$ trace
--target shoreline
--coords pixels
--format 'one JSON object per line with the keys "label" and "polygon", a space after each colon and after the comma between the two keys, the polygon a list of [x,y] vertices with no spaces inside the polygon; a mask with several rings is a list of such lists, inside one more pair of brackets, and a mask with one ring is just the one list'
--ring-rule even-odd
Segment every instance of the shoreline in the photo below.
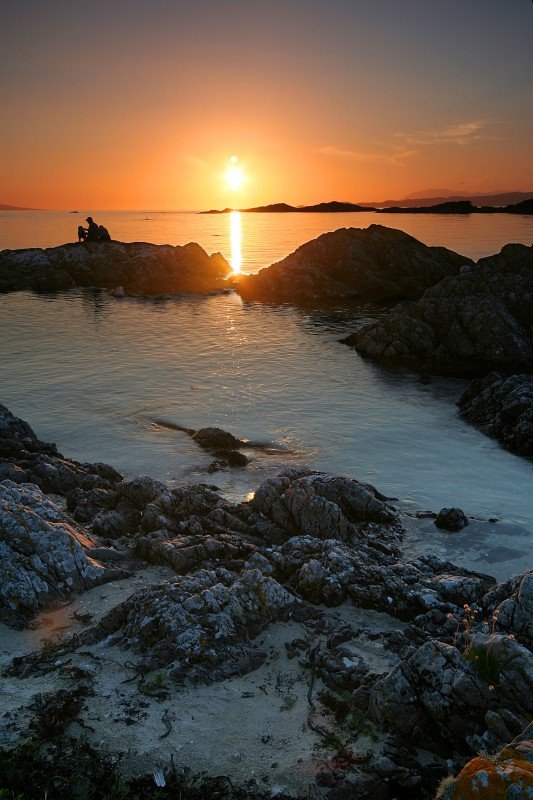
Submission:
{"label": "shoreline", "polygon": [[[39,705],[75,701],[75,716],[66,716],[54,735],[59,747],[65,736],[99,747],[107,759],[128,751],[119,768],[123,780],[160,771],[169,776],[170,765],[203,770],[213,779],[222,772],[238,785],[253,777],[257,790],[299,796],[315,785],[334,789],[344,784],[381,786],[387,771],[392,782],[410,779],[426,787],[420,797],[431,797],[437,777],[447,774],[446,756],[456,772],[469,758],[462,735],[444,723],[446,746],[441,743],[439,729],[412,700],[427,738],[401,757],[394,728],[405,723],[391,703],[401,702],[402,693],[390,688],[404,672],[417,687],[426,651],[439,647],[445,660],[431,663],[438,683],[450,668],[477,684],[482,695],[470,694],[472,740],[494,749],[504,745],[506,733],[483,729],[486,709],[494,707],[482,681],[461,653],[468,644],[458,622],[470,602],[481,615],[469,624],[483,648],[482,620],[497,606],[502,619],[490,639],[516,688],[522,685],[529,654],[526,616],[519,612],[528,576],[497,585],[495,579],[429,555],[412,552],[405,518],[397,504],[366,483],[298,469],[263,482],[249,503],[231,504],[207,486],[167,486],[144,476],[126,482],[109,466],[68,461],[51,445],[39,442],[27,424],[3,411],[1,430],[11,476],[0,481],[4,515],[15,539],[28,529],[35,545],[48,540],[52,559],[58,535],[72,537],[80,565],[87,556],[100,572],[97,585],[70,591],[68,582],[58,585],[60,604],[49,607],[51,584],[38,613],[22,620],[25,632],[0,626],[4,721],[1,744],[14,754],[39,722]],[[506,691],[505,680],[494,701],[509,708],[520,726],[519,707]],[[447,537],[475,536],[488,523],[471,520],[468,527]],[[408,519],[422,531],[435,522],[426,515]],[[464,699],[451,693],[448,714],[457,714]],[[33,563],[18,555],[17,568],[34,569]],[[60,571],[55,567],[46,579],[55,582]]]}

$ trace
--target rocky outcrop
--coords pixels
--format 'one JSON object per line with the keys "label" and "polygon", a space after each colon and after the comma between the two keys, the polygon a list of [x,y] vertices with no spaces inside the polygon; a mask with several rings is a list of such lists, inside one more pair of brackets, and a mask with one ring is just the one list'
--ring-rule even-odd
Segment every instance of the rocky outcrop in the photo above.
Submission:
{"label": "rocky outcrop", "polygon": [[209,256],[198,244],[192,243],[183,246],[157,245],[147,243],[88,242],[43,249],[4,250],[0,252],[0,292],[24,290],[47,291],[67,290],[76,287],[100,287],[113,289],[119,285],[127,295],[160,295],[164,294],[206,292],[223,289],[225,285],[225,279],[232,269],[219,252]]}
{"label": "rocky outcrop", "polygon": [[523,574],[512,576],[509,580],[495,587],[488,592],[483,599],[483,606],[497,619],[498,628],[512,633],[524,644],[533,650],[533,571],[529,571]]}
{"label": "rocky outcrop", "polygon": [[265,576],[258,570],[247,570],[238,575],[222,568],[212,571],[201,571],[147,591],[141,590],[110,612],[89,634],[88,641],[105,640],[132,647],[143,655],[149,668],[168,667],[170,676],[179,681],[206,682],[223,679],[235,674],[247,672],[257,667],[267,655],[255,647],[251,640],[270,623],[283,618],[287,619],[299,604],[295,597],[274,580]]}
{"label": "rocky outcrop", "polygon": [[524,374],[505,377],[493,372],[484,377],[473,381],[457,402],[462,417],[490,436],[497,439],[508,449],[522,456],[533,457],[533,376]]}
{"label": "rocky outcrop", "polygon": [[364,302],[378,302],[421,297],[424,291],[447,276],[456,275],[462,266],[473,263],[468,259],[442,247],[429,247],[401,231],[374,224],[365,229],[350,228],[324,234],[314,240],[303,245],[285,259],[262,270],[257,275],[241,276],[236,284],[237,290],[245,299],[288,302],[325,301],[337,298],[355,298]]}
{"label": "rocky outcrop", "polygon": [[118,576],[119,572],[108,569],[90,557],[87,551],[93,547],[93,541],[86,531],[75,524],[55,503],[32,484],[16,484],[10,481],[2,481],[0,485],[0,621],[15,627],[22,627],[43,608],[53,601],[63,600],[73,593],[80,592]]}
{"label": "rocky outcrop", "polygon": [[520,730],[526,727],[533,708],[530,689],[533,679],[531,653],[513,638],[497,634],[491,637],[478,632],[473,638],[472,645],[473,651],[485,664],[488,658],[495,666],[495,676],[493,680],[483,673],[473,658],[468,658],[456,647],[434,640],[426,642],[409,658],[403,661],[384,678],[377,681],[370,693],[369,714],[379,726],[391,729],[410,740],[424,741],[436,752],[445,753],[451,744],[458,751],[474,750],[485,744],[503,743],[510,733],[505,722],[506,714],[499,715],[499,709],[503,709],[516,727]]}
{"label": "rocky outcrop", "polygon": [[362,355],[389,363],[401,362],[414,369],[458,376],[477,376],[494,369],[506,373],[530,370],[533,362],[533,342],[531,324],[533,316],[533,247],[517,244],[508,244],[497,255],[484,259],[453,277],[448,277],[426,291],[422,298],[416,302],[401,303],[388,315],[377,322],[365,327],[343,340],[346,344],[354,346]]}
{"label": "rocky outcrop", "polygon": [[0,481],[8,479],[16,483],[34,483],[45,492],[64,495],[79,488],[86,490],[99,490],[104,493],[122,480],[122,476],[110,466],[102,463],[86,464],[65,458],[57,449],[55,445],[41,441],[27,423],[16,417],[4,406],[0,405]]}

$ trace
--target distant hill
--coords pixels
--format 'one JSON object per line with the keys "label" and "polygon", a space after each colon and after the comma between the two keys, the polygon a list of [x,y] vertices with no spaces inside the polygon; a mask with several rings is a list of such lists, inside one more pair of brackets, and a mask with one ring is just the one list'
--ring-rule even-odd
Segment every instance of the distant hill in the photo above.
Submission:
{"label": "distant hill", "polygon": [[16,211],[23,210],[40,210],[42,209],[37,209],[26,207],[20,207],[12,205],[0,204],[0,211],[8,211],[12,210]]}
{"label": "distant hill", "polygon": [[468,214],[480,211],[469,200],[464,200],[460,201],[450,201],[430,206],[400,207],[395,206],[379,209],[377,213],[400,213],[413,214],[417,213],[436,214]]}
{"label": "distant hill", "polygon": [[518,203],[505,206],[484,206],[478,207],[473,205],[471,201],[467,200],[457,201],[450,201],[430,206],[402,207],[391,207],[378,209],[376,213],[385,214],[389,213],[402,214],[451,214],[494,213],[533,214],[533,199],[522,201]]}
{"label": "distant hill", "polygon": [[[286,203],[277,203],[263,206],[241,209],[237,209],[243,212],[250,213],[328,213],[351,212],[366,212],[374,210],[373,208],[347,202],[335,201],[331,201],[313,205],[293,206]],[[236,209],[227,208],[222,210],[213,210],[198,212],[202,214],[218,214],[229,213]]]}
{"label": "distant hill", "polygon": [[493,194],[465,195],[439,196],[441,197],[410,198],[380,201],[369,203],[362,202],[358,204],[368,209],[375,207],[381,208],[400,207],[404,208],[432,206],[447,202],[453,202],[469,200],[474,206],[506,206],[528,200],[533,199],[533,191],[529,192],[522,192],[515,191]]}

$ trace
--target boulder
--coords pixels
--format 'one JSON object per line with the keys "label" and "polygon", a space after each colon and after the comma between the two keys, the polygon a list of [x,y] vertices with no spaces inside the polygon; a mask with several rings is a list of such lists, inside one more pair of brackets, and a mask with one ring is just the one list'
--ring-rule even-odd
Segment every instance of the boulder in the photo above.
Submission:
{"label": "boulder", "polygon": [[473,263],[469,259],[442,247],[428,247],[404,232],[373,223],[367,229],[347,228],[324,234],[305,244],[281,261],[259,271],[256,275],[240,276],[235,287],[243,298],[272,301],[301,302],[342,298],[356,298],[364,302],[378,302],[421,297],[424,291],[447,276],[456,275],[462,266]]}
{"label": "boulder", "polygon": [[383,362],[402,363],[414,369],[466,377],[481,376],[493,369],[508,373],[530,370],[533,362],[533,342],[531,324],[533,316],[533,247],[517,244],[508,244],[498,254],[481,260],[477,264],[441,281],[427,290],[419,301],[401,303],[392,312],[375,323],[365,326],[342,341],[353,346],[363,355]]}
{"label": "boulder", "polygon": [[493,372],[482,378],[474,380],[457,402],[462,417],[490,436],[498,440],[508,449],[522,456],[533,457],[533,376],[526,373],[507,377]]}
{"label": "boulder", "polygon": [[89,534],[72,520],[34,484],[16,484],[10,481],[3,481],[0,485],[0,621],[17,628],[22,627],[42,609],[54,601],[63,600],[73,593],[77,593],[117,577],[119,573],[106,568],[86,554],[95,544]]}
{"label": "boulder", "polygon": [[192,243],[183,246],[157,245],[143,242],[123,243],[113,241],[66,244],[55,248],[37,249],[7,250],[0,251],[0,292],[23,290],[48,291],[66,290],[77,286],[86,287],[100,287],[112,289],[115,296],[208,292],[225,288],[225,279],[231,272],[230,266],[219,252],[209,256],[198,244]]}
{"label": "boulder", "polygon": [[452,508],[444,508],[439,511],[434,521],[436,527],[454,532],[460,530],[469,524],[468,518],[460,508]]}

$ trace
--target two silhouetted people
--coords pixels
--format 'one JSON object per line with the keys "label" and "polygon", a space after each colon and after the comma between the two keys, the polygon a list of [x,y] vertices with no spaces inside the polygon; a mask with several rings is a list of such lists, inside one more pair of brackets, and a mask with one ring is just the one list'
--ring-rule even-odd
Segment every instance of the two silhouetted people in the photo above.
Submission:
{"label": "two silhouetted people", "polygon": [[78,242],[85,241],[91,242],[100,241],[111,241],[111,237],[107,229],[102,225],[98,225],[91,216],[85,219],[88,224],[88,228],[86,229],[82,226],[78,226]]}

